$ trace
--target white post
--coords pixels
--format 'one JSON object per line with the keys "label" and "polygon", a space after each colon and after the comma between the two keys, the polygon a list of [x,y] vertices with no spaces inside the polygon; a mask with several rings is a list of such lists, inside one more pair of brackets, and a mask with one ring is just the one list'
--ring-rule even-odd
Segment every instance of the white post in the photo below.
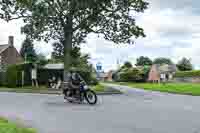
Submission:
{"label": "white post", "polygon": [[25,64],[27,61],[27,54],[25,52]]}
{"label": "white post", "polygon": [[24,87],[24,71],[22,71],[22,87]]}

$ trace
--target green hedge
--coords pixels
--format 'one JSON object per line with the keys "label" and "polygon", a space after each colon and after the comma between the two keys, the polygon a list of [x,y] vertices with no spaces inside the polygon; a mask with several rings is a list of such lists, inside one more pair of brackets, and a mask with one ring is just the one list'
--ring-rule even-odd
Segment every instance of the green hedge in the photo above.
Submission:
{"label": "green hedge", "polygon": [[138,82],[142,80],[144,75],[144,72],[140,70],[135,68],[130,68],[132,69],[126,69],[119,73],[119,78],[120,76],[119,81],[126,82]]}
{"label": "green hedge", "polygon": [[9,66],[7,69],[6,76],[6,81],[7,87],[16,87],[17,85],[17,66],[15,65],[11,65],[13,66]]}
{"label": "green hedge", "polygon": [[24,71],[24,85],[31,85],[31,73],[30,71],[32,66],[30,65],[32,64],[18,64],[16,65],[12,65],[8,66],[6,73],[6,83],[7,87],[17,87],[22,86],[22,71]]}
{"label": "green hedge", "polygon": [[[24,84],[25,86],[29,86],[32,84],[31,79],[31,72],[32,64],[30,63],[26,64],[20,64],[8,66],[5,76],[6,78],[6,80],[2,80],[0,83],[1,84],[11,88],[20,87],[22,86],[22,71],[24,71]],[[48,81],[48,79],[52,78],[54,76],[57,78],[63,78],[63,70],[49,70],[40,68],[39,67],[37,71],[38,81],[40,85],[47,85]],[[93,77],[91,72],[87,71],[79,71],[79,73],[88,84],[97,85],[98,83],[98,81]],[[3,78],[3,75],[1,73],[0,79],[0,81],[2,76]]]}
{"label": "green hedge", "polygon": [[180,71],[176,72],[175,77],[196,77],[200,76],[200,70],[194,70],[192,71]]}
{"label": "green hedge", "polygon": [[6,72],[0,72],[0,86],[5,86],[6,84]]}

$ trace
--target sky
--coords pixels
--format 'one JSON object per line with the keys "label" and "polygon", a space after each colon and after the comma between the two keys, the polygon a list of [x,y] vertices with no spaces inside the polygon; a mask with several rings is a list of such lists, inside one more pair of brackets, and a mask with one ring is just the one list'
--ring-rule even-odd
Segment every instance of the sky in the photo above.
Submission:
{"label": "sky", "polygon": [[[105,71],[117,68],[117,62],[121,62],[119,63],[122,64],[126,61],[131,61],[134,65],[137,57],[142,56],[147,56],[154,60],[157,57],[164,57],[171,58],[174,63],[175,63],[183,57],[192,58],[192,63],[196,69],[200,69],[200,45],[198,44],[200,41],[200,10],[199,6],[200,2],[199,0],[147,0],[150,4],[148,9],[144,13],[136,15],[136,23],[143,28],[147,36],[144,38],[139,38],[135,41],[134,45],[128,45],[124,44],[118,45],[111,42],[107,41],[100,37],[94,34],[89,34],[86,40],[86,44],[81,44],[82,52],[90,54],[90,62],[94,64],[101,62]],[[7,39],[9,35],[13,35],[15,38],[15,47],[19,50],[23,41],[24,37],[20,32],[20,28],[24,24],[18,20],[7,23],[1,20],[0,21],[0,44],[7,43]],[[49,57],[50,57],[52,50],[51,42],[47,44],[43,42],[35,42],[35,48],[38,53],[42,53]]]}

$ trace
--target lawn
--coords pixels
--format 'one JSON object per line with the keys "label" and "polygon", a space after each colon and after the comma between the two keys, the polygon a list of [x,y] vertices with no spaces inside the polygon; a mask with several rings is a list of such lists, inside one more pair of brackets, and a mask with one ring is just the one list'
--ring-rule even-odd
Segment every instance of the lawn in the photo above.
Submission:
{"label": "lawn", "polygon": [[90,87],[93,89],[91,90],[94,90],[96,92],[104,92],[106,89],[106,87],[101,84],[99,84],[95,86]]}
{"label": "lawn", "polygon": [[181,94],[185,94],[189,95],[200,96],[200,84],[190,83],[171,83],[161,84],[145,83],[118,83],[116,84],[124,85],[137,88],[141,88],[146,90],[150,90],[164,92],[174,93]]}
{"label": "lawn", "polygon": [[0,133],[36,133],[36,131],[34,129],[30,128],[21,127],[17,126],[18,125],[14,123],[9,121],[4,118],[0,117]]}

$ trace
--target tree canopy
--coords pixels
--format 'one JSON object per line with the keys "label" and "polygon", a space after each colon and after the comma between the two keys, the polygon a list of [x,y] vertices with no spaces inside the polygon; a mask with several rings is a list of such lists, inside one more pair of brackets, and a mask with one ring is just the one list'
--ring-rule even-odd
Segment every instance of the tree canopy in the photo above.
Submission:
{"label": "tree canopy", "polygon": [[148,66],[153,64],[152,60],[150,58],[142,56],[138,57],[140,58],[137,58],[136,66]]}
{"label": "tree canopy", "polygon": [[193,67],[191,63],[190,59],[188,59],[184,57],[185,58],[183,58],[178,62],[177,66],[180,71],[189,71],[193,70]]}
{"label": "tree canopy", "polygon": [[[74,67],[88,67],[89,65],[88,59],[90,58],[88,54],[82,54],[80,50],[80,47],[76,46],[74,46],[71,51],[71,66]],[[57,62],[64,62],[64,44],[61,42],[55,42],[52,44],[53,46],[52,59],[56,61]]]}
{"label": "tree canopy", "polygon": [[174,63],[170,60],[172,59],[161,57],[157,58],[153,61],[153,64],[169,64],[170,65]]}
{"label": "tree canopy", "polygon": [[143,12],[147,7],[148,3],[141,0],[99,0],[101,1],[93,0],[30,0],[4,0],[0,2],[1,12],[0,17],[8,21],[10,20],[22,18],[26,24],[23,31],[25,33],[36,39],[41,39],[43,38],[47,41],[52,38],[56,39],[60,39],[60,37],[64,37],[64,34],[71,32],[73,32],[73,44],[79,44],[86,37],[88,33],[93,32],[99,34],[104,34],[105,39],[113,41],[116,43],[120,43],[129,42],[130,37],[135,36],[135,37],[144,36],[143,29],[139,27],[135,24],[135,19],[130,14],[130,12]]}
{"label": "tree canopy", "polygon": [[0,18],[8,21],[22,18],[25,24],[21,31],[34,39],[40,40],[42,39],[46,41],[53,39],[57,40],[64,39],[64,57],[65,71],[69,70],[71,63],[71,57],[70,53],[73,45],[79,45],[86,38],[89,33],[93,33],[100,34],[107,40],[112,41],[116,43],[130,43],[132,36],[136,38],[145,36],[143,29],[136,25],[135,18],[132,14],[143,12],[148,7],[148,3],[143,0],[2,0],[0,3]]}

